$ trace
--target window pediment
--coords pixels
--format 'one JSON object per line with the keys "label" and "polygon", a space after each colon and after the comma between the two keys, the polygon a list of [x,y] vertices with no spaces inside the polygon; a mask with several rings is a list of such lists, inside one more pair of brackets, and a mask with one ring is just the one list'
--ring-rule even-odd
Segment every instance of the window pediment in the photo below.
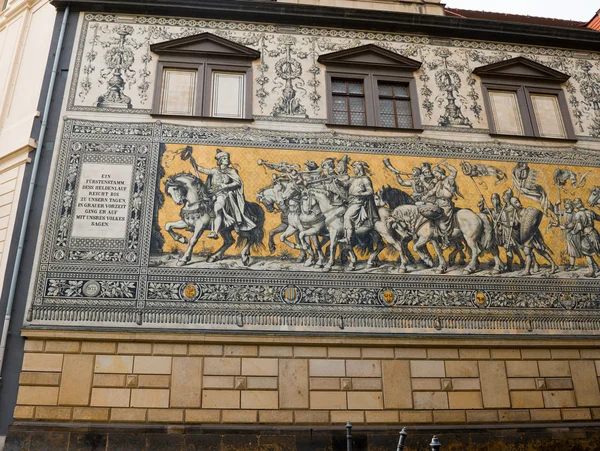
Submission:
{"label": "window pediment", "polygon": [[189,36],[173,40],[162,42],[151,45],[151,51],[157,54],[176,54],[214,56],[239,58],[249,60],[254,60],[260,57],[260,52],[253,49],[223,38],[210,33],[202,33],[195,35]]}
{"label": "window pediment", "polygon": [[479,67],[473,70],[473,73],[483,78],[490,77],[508,79],[535,80],[559,84],[567,81],[571,77],[568,75],[536,62],[523,57],[518,57],[508,60],[502,61],[488,65]]}
{"label": "window pediment", "polygon": [[362,46],[321,55],[317,61],[326,65],[338,65],[380,67],[390,68],[413,72],[420,68],[421,62],[405,57],[396,53],[372,44]]}

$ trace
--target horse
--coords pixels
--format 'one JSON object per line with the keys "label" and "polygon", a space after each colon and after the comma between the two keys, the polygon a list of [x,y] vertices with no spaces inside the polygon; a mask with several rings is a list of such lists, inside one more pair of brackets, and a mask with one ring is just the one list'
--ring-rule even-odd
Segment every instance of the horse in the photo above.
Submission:
{"label": "horse", "polygon": [[[288,182],[278,181],[283,190],[281,197],[284,202],[289,204],[288,225],[288,229],[279,237],[282,242],[295,249],[300,249],[309,254],[309,256],[303,265],[310,266],[314,265],[321,268],[325,259],[325,255],[322,250],[323,245],[329,241],[328,229],[325,225],[324,216],[318,207],[312,208],[306,208],[304,204],[304,196],[306,193],[299,185],[291,181]],[[287,238],[292,235],[297,235],[297,244],[290,242]],[[321,236],[323,240],[319,240]]]}
{"label": "horse", "polygon": [[[481,213],[475,213],[469,209],[458,209],[455,214],[455,227],[450,237],[450,241],[454,242],[460,239],[464,239],[470,251],[471,259],[469,263],[463,270],[463,274],[471,274],[479,268],[479,257],[485,251],[490,252],[495,260],[493,273],[498,274],[504,270],[504,265],[499,257],[498,247],[493,238],[492,224],[489,218]],[[419,254],[423,261],[427,261],[427,256],[424,252],[427,243],[431,243],[438,260],[438,266],[433,270],[437,273],[445,273],[448,269],[448,264],[443,255],[443,251],[438,240],[438,234],[434,225],[430,219],[424,217],[419,211],[419,207],[415,205],[402,205],[393,210],[392,217],[396,224],[396,230],[400,233],[406,235],[413,235],[417,238],[413,248]]]}
{"label": "horse", "polygon": [[[280,217],[281,223],[268,233],[268,248],[271,254],[275,253],[276,248],[274,239],[276,235],[281,234],[287,231],[289,227],[289,222],[290,207],[289,202],[284,201],[282,197],[284,189],[282,182],[274,182],[274,183],[260,190],[256,194],[257,201],[263,204],[268,213],[273,213],[277,208],[281,213]],[[296,260],[299,263],[306,261],[307,253],[304,249],[300,248],[300,254]],[[287,240],[288,234],[280,235],[282,242],[295,249],[298,247],[294,244]],[[300,243],[297,229],[293,234],[297,243]]]}
{"label": "horse", "polygon": [[595,207],[600,206],[600,186],[594,186],[590,191],[590,195],[587,202],[590,207]]}
{"label": "horse", "polygon": [[[187,244],[189,239],[174,230],[186,229],[192,231],[188,246],[183,255],[178,259],[177,266],[185,266],[191,259],[193,249],[205,230],[209,230],[213,219],[213,200],[204,182],[198,177],[188,173],[181,173],[168,177],[164,184],[166,193],[173,199],[176,204],[183,206],[180,212],[181,220],[174,222],[165,223],[165,229],[173,239],[182,244]],[[263,248],[265,214],[260,205],[252,202],[245,202],[245,213],[256,225],[253,229],[244,231],[235,229],[235,225],[223,226],[218,232],[223,239],[223,244],[217,251],[208,257],[207,262],[214,262],[224,258],[224,254],[235,242],[238,247],[242,247],[240,255],[243,266],[250,266],[250,251]],[[232,234],[233,230],[238,234],[237,243]]]}
{"label": "horse", "polygon": [[[409,194],[399,189],[391,187],[388,185],[379,189],[375,195],[375,203],[379,208],[379,214],[381,218],[385,218],[389,222],[390,214],[395,208],[401,205],[414,205],[415,201]],[[460,265],[464,264],[466,260],[466,256],[464,252],[464,240],[460,238],[451,242],[452,246],[452,250],[448,258],[449,266],[453,266],[458,256]],[[408,248],[408,243],[412,240],[412,236],[399,237],[408,264],[415,264],[416,262],[412,254]],[[425,246],[422,250],[426,257],[422,262],[425,266],[433,267],[434,263],[428,249]],[[406,263],[402,263],[402,252],[398,261],[401,263],[400,272],[406,272]],[[388,209],[381,208],[387,204]],[[398,231],[394,231],[398,236]],[[384,239],[389,242],[384,235]]]}
{"label": "horse", "polygon": [[355,231],[354,242],[347,244],[338,242],[345,236],[343,221],[344,213],[346,209],[346,205],[338,205],[332,201],[330,191],[321,188],[314,187],[304,190],[302,206],[303,211],[314,211],[317,207],[323,216],[321,222],[310,229],[300,233],[300,238],[314,234],[323,227],[326,228],[331,243],[328,263],[324,267],[325,272],[331,270],[334,265],[337,247],[343,244],[342,251],[349,252],[350,262],[347,269],[351,271],[356,269],[357,257],[353,247],[357,244],[362,252],[370,252],[367,262],[367,268],[372,268],[378,264],[377,257],[385,247],[382,237],[374,227],[365,226],[357,227]]}
{"label": "horse", "polygon": [[398,262],[400,263],[399,272],[403,273],[407,271],[407,264],[414,264],[414,258],[408,247],[409,238],[402,237],[391,226],[391,211],[400,205],[414,204],[414,201],[410,195],[399,189],[393,188],[388,185],[377,190],[374,195],[375,206],[377,207],[378,211],[379,220],[375,222],[375,229],[382,237],[386,243],[398,251],[399,255]]}

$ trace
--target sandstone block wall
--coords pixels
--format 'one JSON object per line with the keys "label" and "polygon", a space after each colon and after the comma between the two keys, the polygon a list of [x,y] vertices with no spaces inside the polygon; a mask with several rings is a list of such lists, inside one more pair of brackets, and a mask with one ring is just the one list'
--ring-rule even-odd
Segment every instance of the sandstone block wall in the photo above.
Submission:
{"label": "sandstone block wall", "polygon": [[430,338],[408,339],[323,339],[184,335],[170,334],[52,333],[37,331],[29,332],[15,413],[15,420],[28,421],[124,423],[331,425],[346,423],[379,425],[537,423],[583,422],[600,420],[600,347],[589,340],[443,340]]}

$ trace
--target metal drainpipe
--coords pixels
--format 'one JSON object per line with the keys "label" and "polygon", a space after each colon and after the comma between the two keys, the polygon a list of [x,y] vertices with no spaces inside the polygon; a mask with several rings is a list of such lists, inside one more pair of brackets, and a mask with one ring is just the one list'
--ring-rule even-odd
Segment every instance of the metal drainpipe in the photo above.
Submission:
{"label": "metal drainpipe", "polygon": [[63,16],[57,44],[42,118],[41,126],[37,141],[38,145],[34,157],[29,185],[20,232],[18,244],[11,281],[4,322],[0,344],[0,382],[6,350],[6,345],[11,321],[12,311],[24,245],[26,235],[37,176],[40,158],[42,152],[51,102],[55,84],[59,61],[62,51],[62,46],[71,5],[67,4]]}

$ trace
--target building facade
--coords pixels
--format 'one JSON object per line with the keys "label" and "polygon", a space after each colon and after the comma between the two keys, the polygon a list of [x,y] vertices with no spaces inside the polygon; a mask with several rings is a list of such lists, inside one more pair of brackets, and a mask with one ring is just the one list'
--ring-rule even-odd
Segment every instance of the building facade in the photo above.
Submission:
{"label": "building facade", "polygon": [[[162,449],[165,445],[199,449],[342,449],[346,421],[355,425],[357,449],[394,449],[400,426],[415,427],[413,447],[437,433],[464,449],[515,449],[522,444],[549,443],[562,449],[598,445],[600,354],[597,337],[600,320],[598,207],[600,200],[600,34],[584,27],[563,28],[464,18],[446,14],[439,2],[354,2],[309,4],[278,2],[99,4],[83,1],[70,4],[69,32],[59,66],[67,74],[60,113],[53,114],[54,151],[41,156],[48,168],[39,183],[47,186],[39,230],[30,231],[37,253],[23,262],[31,272],[30,285],[16,296],[25,309],[22,333],[25,350],[8,446],[36,449],[42,441],[58,449]],[[470,429],[459,437],[448,428]]]}

